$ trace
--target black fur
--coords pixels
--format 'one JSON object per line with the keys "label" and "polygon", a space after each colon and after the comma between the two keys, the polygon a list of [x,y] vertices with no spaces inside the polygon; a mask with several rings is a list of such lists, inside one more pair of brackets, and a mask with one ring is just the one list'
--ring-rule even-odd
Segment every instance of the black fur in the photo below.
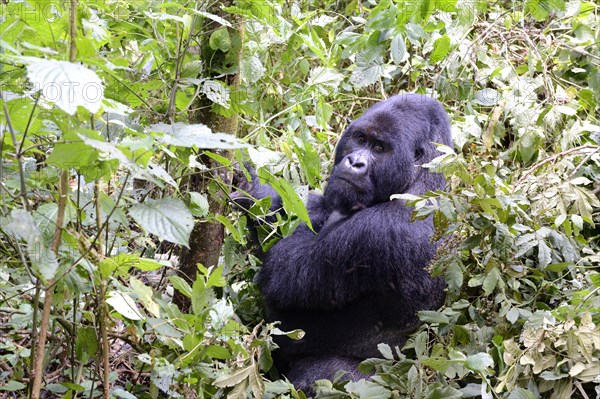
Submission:
{"label": "black fur", "polygon": [[[432,279],[425,268],[436,252],[436,246],[431,240],[433,225],[430,219],[410,223],[411,209],[398,200],[389,200],[392,194],[402,193],[423,194],[430,190],[444,189],[445,181],[442,176],[419,166],[438,156],[434,143],[451,145],[450,124],[441,103],[425,96],[408,94],[393,97],[373,106],[349,126],[340,139],[335,156],[334,168],[323,196],[311,195],[307,206],[315,234],[302,224],[291,236],[281,240],[266,253],[258,277],[258,283],[266,302],[269,319],[281,321],[283,330],[299,328],[307,332],[303,339],[294,341],[285,337],[278,339],[280,349],[275,352],[277,368],[300,389],[309,390],[316,379],[332,378],[339,369],[347,370],[351,379],[361,378],[356,366],[364,359],[378,356],[377,344],[382,342],[402,347],[408,335],[419,326],[417,311],[438,308],[444,301],[444,282],[440,279]],[[254,181],[243,189],[256,198],[270,195],[277,206],[282,202],[272,189]]]}

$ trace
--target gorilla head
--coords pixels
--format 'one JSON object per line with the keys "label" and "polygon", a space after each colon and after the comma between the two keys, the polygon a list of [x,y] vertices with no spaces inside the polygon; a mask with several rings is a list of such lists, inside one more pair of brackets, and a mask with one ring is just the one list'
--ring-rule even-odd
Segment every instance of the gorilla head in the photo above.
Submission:
{"label": "gorilla head", "polygon": [[406,94],[393,97],[372,107],[350,125],[341,137],[336,151],[333,170],[324,194],[325,199],[332,208],[346,215],[382,202],[388,201],[391,195],[400,193],[423,194],[429,190],[443,189],[445,182],[441,175],[430,172],[421,166],[438,155],[434,142],[451,146],[448,118],[440,103],[428,97],[414,94]]}

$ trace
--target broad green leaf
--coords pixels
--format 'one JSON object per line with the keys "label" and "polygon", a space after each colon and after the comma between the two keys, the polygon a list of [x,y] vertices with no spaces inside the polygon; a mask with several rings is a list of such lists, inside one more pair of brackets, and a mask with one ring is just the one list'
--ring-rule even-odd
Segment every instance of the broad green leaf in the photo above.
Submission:
{"label": "broad green leaf", "polygon": [[145,271],[153,271],[158,269],[162,267],[164,267],[164,265],[157,261],[151,259],[145,258],[139,258],[134,264],[133,266],[140,270]]}
{"label": "broad green leaf", "polygon": [[77,359],[83,362],[87,362],[88,359],[97,355],[98,348],[99,344],[95,329],[91,327],[87,326],[83,326],[77,330],[76,349],[76,353]]}
{"label": "broad green leaf", "polygon": [[234,386],[238,384],[247,378],[252,372],[253,367],[254,366],[250,365],[245,367],[232,370],[230,374],[226,374],[219,377],[213,381],[213,385],[219,387],[230,387]]}
{"label": "broad green leaf", "polygon": [[55,105],[70,115],[75,115],[78,106],[81,106],[94,114],[100,110],[104,96],[104,90],[102,82],[95,72],[79,64],[62,61],[26,57],[21,59],[26,62],[27,77],[36,90],[40,90],[42,95],[45,100]]}
{"label": "broad green leaf", "polygon": [[222,27],[212,33],[210,37],[209,42],[210,47],[214,50],[219,50],[225,53],[229,51],[232,45],[231,40],[228,29],[226,27]]}
{"label": "broad green leaf", "polygon": [[98,159],[99,154],[95,149],[91,149],[89,145],[82,142],[72,142],[68,143],[59,143],[55,144],[47,160],[48,165],[53,165],[62,169],[81,169],[85,170],[91,164]]}
{"label": "broad green leaf", "polygon": [[193,292],[192,288],[187,281],[180,277],[175,275],[170,275],[169,279],[175,289],[184,295],[189,298],[192,298],[192,292]]}
{"label": "broad green leaf", "polygon": [[392,59],[395,64],[398,65],[404,62],[407,52],[405,43],[404,38],[399,32],[392,39],[390,47]]}
{"label": "broad green leaf", "polygon": [[304,203],[294,189],[286,182],[282,179],[280,179],[273,175],[265,168],[260,168],[258,171],[258,177],[267,184],[271,185],[276,192],[281,196],[283,202],[283,206],[288,214],[294,214],[312,230],[312,227],[309,216]]}
{"label": "broad green leaf", "polygon": [[21,390],[26,388],[26,385],[20,382],[14,380],[10,380],[4,384],[0,387],[0,391],[6,391],[13,392]]}
{"label": "broad green leaf", "polygon": [[194,192],[190,192],[190,210],[195,217],[204,217],[208,215],[209,211],[209,205],[208,200],[205,194]]}
{"label": "broad green leaf", "polygon": [[458,260],[453,260],[450,264],[445,274],[445,280],[449,290],[454,291],[459,291],[463,284],[463,271]]}
{"label": "broad green leaf", "polygon": [[123,316],[131,320],[141,320],[145,317],[140,311],[137,305],[128,293],[126,293],[115,291],[110,291],[107,296],[106,302],[117,312]]}
{"label": "broad green leaf", "polygon": [[474,355],[468,356],[465,362],[465,367],[473,371],[477,372],[481,372],[494,365],[494,361],[490,355],[482,352]]}
{"label": "broad green leaf", "polygon": [[383,356],[383,357],[387,359],[391,360],[395,359],[391,348],[388,344],[382,343],[381,343],[377,345],[377,347],[379,351]]}
{"label": "broad green leaf", "polygon": [[374,65],[360,66],[355,69],[354,70],[350,78],[350,83],[357,88],[362,88],[378,82],[380,78],[383,74],[384,70],[383,66],[379,64]]}
{"label": "broad green leaf", "polygon": [[371,381],[369,381],[362,379],[358,381],[351,381],[347,383],[345,387],[348,392],[355,395],[359,398],[364,399],[386,399],[391,397],[391,392],[384,387]]}
{"label": "broad green leaf", "polygon": [[230,92],[229,88],[225,86],[223,82],[216,80],[211,80],[207,79],[201,87],[201,91],[209,100],[226,108],[230,108]]}
{"label": "broad green leaf", "polygon": [[310,75],[307,82],[309,86],[316,86],[322,94],[328,94],[336,92],[344,78],[344,77],[337,69],[331,68],[318,67],[311,70]]}
{"label": "broad green leaf", "polygon": [[243,148],[248,147],[248,144],[242,143],[239,139],[232,135],[223,133],[213,133],[207,126],[200,124],[190,125],[178,122],[170,125],[162,123],[149,126],[147,130],[155,132],[163,133],[163,135],[158,137],[159,141],[166,145],[172,145],[184,147],[195,147],[203,149],[226,149]]}
{"label": "broad green leaf", "polygon": [[266,69],[258,57],[254,55],[248,56],[250,57],[245,57],[242,61],[241,67],[241,71],[242,79],[247,83],[252,84],[258,81],[265,75]]}
{"label": "broad green leaf", "polygon": [[495,90],[491,88],[486,88],[481,90],[480,90],[475,93],[473,102],[485,106],[493,106],[497,104],[500,100],[500,94]]}
{"label": "broad green leaf", "polygon": [[130,166],[134,163],[123,153],[124,152],[113,143],[92,139],[83,134],[78,133],[78,135],[86,145],[95,149],[98,153],[100,159],[105,160],[109,160],[113,159],[119,161],[119,163],[125,166]]}
{"label": "broad green leaf", "polygon": [[111,394],[118,398],[127,399],[137,399],[137,396],[134,395],[128,392],[122,388],[120,387],[116,387],[111,390]]}
{"label": "broad green leaf", "polygon": [[30,213],[27,210],[15,209],[11,212],[8,225],[5,226],[12,236],[17,239],[25,241],[26,245],[27,254],[30,260],[34,271],[47,281],[52,279],[55,275],[59,265],[57,257],[50,248],[50,243],[46,241]]}
{"label": "broad green leaf", "polygon": [[206,348],[206,355],[212,358],[224,360],[228,359],[232,356],[228,349],[225,348],[221,346],[215,345],[210,345],[210,346]]}
{"label": "broad green leaf", "polygon": [[541,240],[538,240],[538,263],[539,267],[543,270],[544,269],[550,264],[552,260],[551,251],[550,249],[543,239],[539,239]]}
{"label": "broad green leaf", "polygon": [[488,296],[492,293],[497,286],[501,279],[501,274],[497,267],[494,267],[486,276],[484,280],[482,285],[485,295]]}
{"label": "broad green leaf", "polygon": [[164,198],[159,200],[149,199],[142,203],[136,204],[130,207],[129,214],[133,219],[149,233],[156,235],[161,240],[166,240],[173,243],[181,245],[188,246],[189,238],[194,225],[194,219],[190,211],[182,201],[174,198]]}
{"label": "broad green leaf", "polygon": [[451,42],[448,35],[444,35],[438,38],[434,43],[433,50],[430,56],[429,62],[432,64],[435,64],[442,60],[446,57],[450,50],[450,46]]}
{"label": "broad green leaf", "polygon": [[429,393],[426,399],[455,399],[464,398],[463,393],[459,390],[449,386],[445,386],[441,387],[437,387],[429,391]]}
{"label": "broad green leaf", "polygon": [[158,304],[154,301],[153,296],[153,290],[135,277],[130,276],[129,280],[131,287],[138,297],[137,299],[141,302],[149,313],[154,316],[158,318],[160,315],[160,309]]}
{"label": "broad green leaf", "polygon": [[421,321],[425,323],[430,323],[446,324],[450,323],[448,317],[441,312],[424,310],[418,312],[418,315]]}
{"label": "broad green leaf", "polygon": [[145,319],[149,326],[153,328],[156,332],[156,333],[167,337],[178,338],[182,338],[182,333],[173,327],[168,319],[164,319],[154,318],[148,317],[150,318]]}

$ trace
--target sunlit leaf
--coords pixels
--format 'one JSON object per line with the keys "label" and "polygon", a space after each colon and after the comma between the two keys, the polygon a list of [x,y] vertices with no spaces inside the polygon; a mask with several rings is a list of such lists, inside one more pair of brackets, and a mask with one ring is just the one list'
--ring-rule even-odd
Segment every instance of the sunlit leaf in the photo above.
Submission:
{"label": "sunlit leaf", "polygon": [[143,203],[135,204],[129,208],[129,215],[141,226],[149,233],[156,235],[161,240],[166,240],[178,244],[188,246],[189,237],[192,231],[194,223],[194,219],[190,211],[181,200],[173,198],[164,198],[158,200],[148,199]]}
{"label": "sunlit leaf", "polygon": [[26,62],[27,76],[35,88],[41,92],[45,100],[55,105],[70,115],[75,115],[77,107],[81,106],[94,114],[100,110],[104,96],[104,88],[101,80],[94,72],[82,65],[63,61],[52,60],[27,57],[22,60]]}

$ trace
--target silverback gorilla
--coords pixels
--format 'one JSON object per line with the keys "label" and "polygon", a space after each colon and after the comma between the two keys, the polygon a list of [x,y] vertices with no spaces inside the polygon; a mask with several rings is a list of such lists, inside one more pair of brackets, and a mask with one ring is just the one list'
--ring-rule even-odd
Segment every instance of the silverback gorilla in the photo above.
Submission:
{"label": "silverback gorilla", "polygon": [[[351,124],[341,137],[335,153],[334,167],[323,195],[310,195],[307,207],[315,233],[302,224],[291,236],[281,240],[264,254],[262,267],[256,279],[266,302],[269,321],[281,321],[283,330],[300,329],[306,331],[305,338],[295,341],[283,336],[276,341],[281,348],[274,353],[276,366],[297,388],[310,391],[314,381],[323,378],[332,379],[337,370],[346,370],[350,379],[365,377],[356,369],[362,360],[379,355],[377,344],[382,343],[402,347],[409,333],[419,326],[418,311],[439,308],[444,302],[444,282],[439,278],[433,280],[425,269],[436,252],[436,244],[431,242],[433,227],[432,219],[410,222],[411,209],[399,200],[390,200],[390,196],[398,193],[423,194],[430,190],[445,189],[444,177],[420,166],[438,156],[434,143],[452,145],[448,118],[440,102],[422,95],[407,94],[395,96],[373,106]],[[281,206],[281,199],[270,186],[262,185],[255,176],[252,182],[242,182],[238,186],[254,198],[272,197],[273,210]]]}

